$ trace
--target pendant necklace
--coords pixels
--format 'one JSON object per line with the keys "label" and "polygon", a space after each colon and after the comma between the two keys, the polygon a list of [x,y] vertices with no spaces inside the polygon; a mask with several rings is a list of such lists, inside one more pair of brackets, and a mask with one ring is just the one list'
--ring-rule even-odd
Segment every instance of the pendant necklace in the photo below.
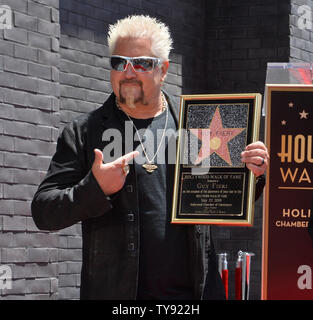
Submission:
{"label": "pendant necklace", "polygon": [[120,106],[116,97],[116,106],[121,110],[122,110],[132,124],[135,130],[141,146],[145,157],[146,159],[146,163],[145,163],[141,166],[149,173],[151,173],[155,171],[158,167],[157,165],[153,163],[154,160],[157,155],[162,143],[165,136],[168,120],[168,104],[164,95],[162,91],[161,95],[162,97],[162,113],[165,109],[166,111],[166,117],[165,124],[161,140],[153,157],[150,160],[147,154],[145,148],[143,144],[137,128],[132,120],[129,116]]}

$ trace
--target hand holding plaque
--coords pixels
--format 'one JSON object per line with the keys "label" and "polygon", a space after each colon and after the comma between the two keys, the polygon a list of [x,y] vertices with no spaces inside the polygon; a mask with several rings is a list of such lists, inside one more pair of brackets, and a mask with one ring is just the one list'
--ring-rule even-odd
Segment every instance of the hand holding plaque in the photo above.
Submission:
{"label": "hand holding plaque", "polygon": [[268,163],[269,156],[268,151],[266,147],[263,142],[259,141],[258,141],[248,145],[245,149],[241,154],[241,161],[245,163],[246,163],[247,168],[251,170],[255,176],[259,176],[263,174],[266,170]]}
{"label": "hand holding plaque", "polygon": [[[245,165],[240,156],[246,146],[257,140],[259,131],[260,106],[261,98],[260,94],[235,94],[233,95],[202,95],[182,96],[179,127],[180,130],[176,166],[172,218],[172,223],[217,224],[240,225],[252,225],[255,181],[252,173]],[[249,166],[254,165],[258,166],[257,160],[263,162],[254,149],[252,164],[251,159],[247,160]]]}

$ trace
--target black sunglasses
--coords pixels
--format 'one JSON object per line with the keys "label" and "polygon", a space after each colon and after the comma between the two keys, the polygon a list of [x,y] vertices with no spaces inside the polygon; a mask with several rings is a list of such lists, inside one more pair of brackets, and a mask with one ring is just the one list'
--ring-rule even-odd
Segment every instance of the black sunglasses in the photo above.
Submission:
{"label": "black sunglasses", "polygon": [[135,72],[148,72],[152,70],[158,66],[161,62],[161,59],[154,57],[141,56],[139,57],[130,57],[115,55],[114,55],[110,57],[111,68],[117,71],[123,72],[126,70],[129,63],[131,64]]}

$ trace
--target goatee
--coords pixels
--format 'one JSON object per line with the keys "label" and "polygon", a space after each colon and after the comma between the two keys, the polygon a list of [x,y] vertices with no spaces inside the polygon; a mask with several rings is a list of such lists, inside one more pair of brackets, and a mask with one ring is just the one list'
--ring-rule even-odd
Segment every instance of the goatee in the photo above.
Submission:
{"label": "goatee", "polygon": [[[120,82],[119,93],[119,102],[128,106],[133,109],[136,108],[136,103],[140,102],[145,105],[147,104],[144,98],[144,94],[141,81],[133,80],[125,80]],[[134,87],[124,87],[122,90],[122,85],[125,83],[135,83],[139,85],[140,87],[140,91],[139,95],[137,94],[138,88]]]}

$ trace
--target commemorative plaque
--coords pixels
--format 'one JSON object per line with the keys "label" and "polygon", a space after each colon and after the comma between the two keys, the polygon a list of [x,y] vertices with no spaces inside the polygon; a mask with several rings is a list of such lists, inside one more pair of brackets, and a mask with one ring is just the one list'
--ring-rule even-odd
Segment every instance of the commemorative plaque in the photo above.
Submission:
{"label": "commemorative plaque", "polygon": [[241,161],[241,153],[247,145],[257,140],[259,132],[261,94],[241,94],[223,95],[181,95],[179,129],[172,214],[172,223],[209,224],[251,226],[253,222],[255,183],[254,176]]}

